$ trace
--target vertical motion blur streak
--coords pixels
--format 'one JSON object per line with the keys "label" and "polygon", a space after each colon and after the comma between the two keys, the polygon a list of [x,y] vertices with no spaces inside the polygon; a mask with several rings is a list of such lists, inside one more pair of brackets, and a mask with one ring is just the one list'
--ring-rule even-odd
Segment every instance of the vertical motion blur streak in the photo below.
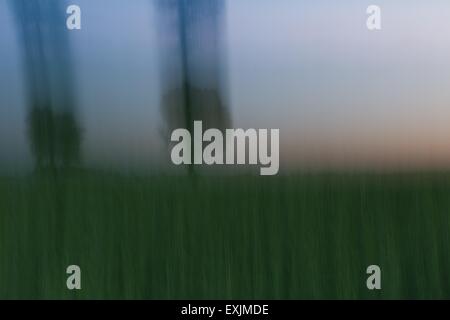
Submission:
{"label": "vertical motion blur streak", "polygon": [[28,114],[28,132],[35,161],[35,170],[44,170],[70,167],[78,163],[80,159],[80,132],[75,111],[76,97],[74,90],[73,72],[69,46],[66,30],[59,26],[65,24],[64,7],[64,1],[39,0],[41,1],[11,0],[10,4],[15,15],[19,32],[25,67],[29,109]]}
{"label": "vertical motion blur streak", "polygon": [[202,120],[205,127],[209,128],[213,127],[223,129],[229,125],[230,118],[228,109],[224,102],[223,77],[221,73],[221,63],[220,48],[223,37],[223,27],[224,4],[222,0],[198,0],[194,1],[180,0],[158,0],[157,5],[158,9],[159,21],[162,74],[163,92],[162,112],[167,126],[164,130],[165,139],[169,140],[168,135],[175,128],[187,128],[192,132],[193,121]]}

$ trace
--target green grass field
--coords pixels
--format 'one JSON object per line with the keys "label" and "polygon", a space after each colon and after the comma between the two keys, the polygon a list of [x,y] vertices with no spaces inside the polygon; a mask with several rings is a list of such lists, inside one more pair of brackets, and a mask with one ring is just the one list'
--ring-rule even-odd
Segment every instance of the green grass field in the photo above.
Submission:
{"label": "green grass field", "polygon": [[[450,298],[450,175],[446,174],[353,174],[306,174],[287,177],[238,176],[198,177],[193,181],[187,177],[142,177],[86,172],[61,177],[31,176],[16,178],[0,178],[0,298],[77,299],[298,299],[330,298],[335,299]],[[376,263],[382,268],[382,291],[369,291],[366,287],[366,267]],[[76,264],[82,268],[82,291],[69,291],[66,287],[66,266]]]}

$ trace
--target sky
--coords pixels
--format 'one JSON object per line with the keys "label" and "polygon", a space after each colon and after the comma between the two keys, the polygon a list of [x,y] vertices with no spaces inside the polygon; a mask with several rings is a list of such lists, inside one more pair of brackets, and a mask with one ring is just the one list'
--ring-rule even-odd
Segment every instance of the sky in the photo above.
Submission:
{"label": "sky", "polygon": [[[280,163],[285,168],[450,168],[450,89],[450,39],[447,35],[450,28],[450,5],[449,1],[323,0],[308,1],[292,0],[227,0],[224,11],[222,63],[226,96],[234,128],[280,128]],[[158,18],[154,0],[72,0],[69,4],[79,4],[82,10],[82,30],[69,33],[76,78],[77,109],[83,133],[83,158],[87,165],[138,166],[164,165],[169,152],[161,135],[161,51],[157,24]],[[6,0],[0,0],[0,159],[1,167],[28,167],[32,161],[26,134],[26,120],[27,107],[21,51],[13,19]],[[382,31],[368,31],[366,27],[366,8],[372,4],[380,5],[382,12]]]}

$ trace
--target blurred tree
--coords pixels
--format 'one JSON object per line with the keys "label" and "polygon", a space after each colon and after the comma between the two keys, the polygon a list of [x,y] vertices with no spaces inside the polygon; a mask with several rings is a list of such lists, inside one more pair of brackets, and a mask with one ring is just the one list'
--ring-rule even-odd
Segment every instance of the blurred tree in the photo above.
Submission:
{"label": "blurred tree", "polygon": [[10,0],[10,4],[17,22],[23,54],[24,66],[26,76],[29,111],[28,122],[29,136],[37,170],[48,168],[54,169],[71,167],[80,161],[80,132],[75,115],[75,101],[72,64],[65,19],[65,8],[62,1],[42,0]]}
{"label": "blurred tree", "polygon": [[[224,5],[222,0],[158,0],[159,36],[161,55],[163,95],[162,100],[162,113],[166,123],[164,131],[166,141],[170,141],[169,136],[175,128],[186,128],[192,133],[193,121],[202,119],[204,128],[216,128],[223,129],[229,126],[230,118],[228,109],[224,103],[224,95],[221,56],[221,48],[222,24]],[[189,171],[193,171],[192,165]]]}

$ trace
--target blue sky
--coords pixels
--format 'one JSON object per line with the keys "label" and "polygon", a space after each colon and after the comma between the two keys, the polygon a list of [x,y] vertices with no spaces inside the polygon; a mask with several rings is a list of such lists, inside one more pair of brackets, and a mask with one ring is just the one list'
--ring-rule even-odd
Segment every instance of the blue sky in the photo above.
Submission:
{"label": "blue sky", "polygon": [[[446,1],[390,1],[322,0],[310,1],[288,0],[227,0],[224,30],[224,67],[226,71],[228,100],[232,113],[234,127],[280,128],[281,164],[299,167],[376,167],[381,166],[450,167],[450,43],[447,35],[450,28],[450,3]],[[167,153],[160,135],[160,74],[155,11],[150,0],[123,1],[119,0],[72,0],[82,8],[82,30],[70,33],[76,71],[79,111],[84,132],[83,151],[87,163],[138,166],[166,161]],[[25,102],[20,50],[6,0],[0,0],[0,162],[14,164],[29,162],[30,156],[25,134]],[[370,32],[365,27],[366,9],[371,3],[382,7],[382,31]]]}

